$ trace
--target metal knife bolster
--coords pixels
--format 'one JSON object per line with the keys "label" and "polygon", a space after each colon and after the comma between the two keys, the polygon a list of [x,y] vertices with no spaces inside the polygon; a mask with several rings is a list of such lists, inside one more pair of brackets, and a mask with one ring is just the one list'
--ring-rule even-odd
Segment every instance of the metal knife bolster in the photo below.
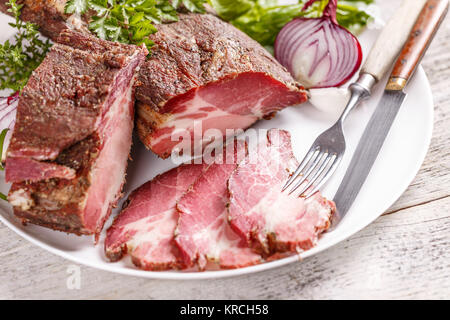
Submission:
{"label": "metal knife bolster", "polygon": [[406,86],[407,82],[407,79],[399,77],[391,77],[388,82],[387,87],[386,85],[386,90],[390,90],[395,91],[403,90]]}

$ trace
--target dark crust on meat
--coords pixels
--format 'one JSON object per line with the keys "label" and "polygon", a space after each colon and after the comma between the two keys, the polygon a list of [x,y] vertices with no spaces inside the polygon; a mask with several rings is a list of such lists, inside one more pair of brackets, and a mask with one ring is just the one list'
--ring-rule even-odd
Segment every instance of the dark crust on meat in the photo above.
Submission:
{"label": "dark crust on meat", "polygon": [[66,0],[25,0],[23,2],[24,6],[21,12],[21,19],[25,21],[29,21],[41,26],[46,26],[39,29],[45,35],[54,40],[55,40],[61,31],[67,27],[65,22],[67,18],[63,11]]}
{"label": "dark crust on meat", "polygon": [[14,207],[14,213],[25,222],[29,222],[51,228],[57,230],[79,234],[89,234],[93,232],[84,229],[80,214],[83,210],[83,204],[86,202],[87,192],[91,184],[89,173],[97,157],[100,147],[100,139],[94,135],[83,140],[61,153],[56,162],[59,164],[67,166],[77,170],[77,174],[76,178],[71,180],[61,179],[52,179],[31,183],[27,182],[15,183],[11,186],[10,194],[20,189],[24,190],[33,200],[34,205],[28,210],[24,211],[17,207]]}
{"label": "dark crust on meat", "polygon": [[[17,0],[17,3],[23,5],[21,12],[21,19],[24,21],[35,23],[39,28],[40,32],[54,41],[56,41],[60,32],[63,30],[68,28],[67,20],[69,16],[63,13],[66,0]],[[7,11],[9,8],[6,4],[9,0],[0,0],[0,12],[2,12],[10,15],[11,13]],[[87,31],[86,24],[87,19],[89,19],[89,15],[82,16],[84,20],[81,24],[79,31]]]}
{"label": "dark crust on meat", "polygon": [[122,259],[124,255],[126,255],[128,252],[128,247],[126,243],[124,243],[119,246],[114,248],[115,249],[108,250],[107,251],[105,247],[105,254],[108,259],[112,262],[116,262]]}
{"label": "dark crust on meat", "polygon": [[8,151],[11,156],[27,156],[36,157],[34,153],[39,153],[39,160],[54,160],[55,156],[64,149],[92,134],[96,129],[96,123],[105,111],[102,107],[105,103],[110,91],[110,85],[115,79],[120,69],[130,61],[130,53],[136,52],[136,46],[122,45],[85,36],[80,33],[65,31],[59,37],[60,44],[54,45],[44,61],[33,73],[22,93],[19,101],[16,125]]}
{"label": "dark crust on meat", "polygon": [[[76,32],[65,30],[59,37],[61,44],[56,44],[39,68],[35,72],[24,90],[24,94],[19,103],[18,120],[12,137],[17,140],[11,142],[8,152],[25,150],[31,146],[35,146],[35,150],[51,145],[56,153],[52,160],[53,162],[76,170],[76,177],[72,180],[55,178],[34,182],[25,181],[13,183],[9,195],[11,203],[18,194],[31,201],[28,206],[14,205],[14,213],[25,223],[29,222],[57,230],[79,234],[98,234],[121,194],[121,187],[114,201],[109,204],[108,213],[97,224],[96,230],[88,229],[83,221],[89,190],[96,181],[91,181],[97,160],[105,142],[103,132],[99,127],[114,100],[120,98],[119,94],[127,92],[137,67],[143,62],[148,52],[145,48],[108,42]],[[87,114],[87,124],[75,123],[77,114]],[[40,140],[33,135],[39,135],[34,127],[38,121],[42,121]],[[43,110],[44,115],[34,114],[32,108]],[[63,122],[60,129],[51,125],[58,121]],[[64,117],[72,107],[75,112]],[[61,142],[69,135],[68,141]],[[41,106],[37,106],[37,101],[41,101]],[[26,117],[33,114],[32,120]],[[46,134],[47,140],[41,139]],[[73,123],[73,131],[70,130]]]}
{"label": "dark crust on meat", "polygon": [[138,258],[131,255],[131,259],[134,265],[140,269],[147,271],[157,271],[176,270],[180,270],[185,269],[185,267],[181,262],[169,263],[147,263],[142,261]]}
{"label": "dark crust on meat", "polygon": [[27,210],[22,210],[18,207],[13,207],[15,215],[21,219],[23,223],[30,223],[35,224],[63,232],[73,233],[79,235],[85,235],[98,234],[122,195],[122,189],[125,182],[125,178],[118,192],[115,196],[115,200],[109,206],[108,211],[103,220],[99,222],[99,230],[89,230],[85,228],[82,219],[82,215],[87,198],[89,188],[92,183],[90,174],[96,160],[100,151],[101,142],[97,135],[94,134],[62,152],[54,162],[77,170],[77,174],[76,178],[70,180],[55,178],[32,183],[26,182],[14,183],[9,191],[9,195],[20,189],[24,190],[33,201],[33,206]]}
{"label": "dark crust on meat", "polygon": [[152,108],[157,111],[171,98],[185,93],[193,88],[202,86],[230,75],[246,72],[264,72],[293,89],[303,89],[281,65],[261,45],[233,26],[210,14],[180,14],[180,19],[177,23],[158,25],[158,32],[150,37],[156,43],[152,50],[152,57],[142,66],[138,81],[142,84],[137,90],[136,97],[139,102]]}
{"label": "dark crust on meat", "polygon": [[[187,268],[181,261],[172,262],[166,263],[154,263],[146,261],[142,261],[142,259],[133,255],[131,251],[131,259],[133,264],[137,267],[143,270],[150,271],[180,270]],[[105,247],[105,254],[108,259],[112,262],[116,262],[122,259],[126,255],[128,254],[128,246],[126,242],[112,249]],[[176,249],[175,244],[174,245],[174,249]]]}
{"label": "dark crust on meat", "polygon": [[[150,36],[155,44],[152,48],[152,56],[141,68],[138,79],[138,87],[136,92],[137,106],[136,127],[141,140],[148,149],[151,145],[151,135],[159,127],[166,122],[170,114],[164,107],[168,101],[201,87],[246,73],[260,73],[266,75],[283,84],[293,91],[297,91],[299,96],[299,103],[307,100],[306,92],[302,86],[296,82],[285,68],[279,64],[269,52],[258,43],[233,26],[210,14],[191,14],[180,14],[180,20],[176,23],[158,25],[158,32]],[[170,152],[157,155],[163,158],[170,157]],[[262,118],[271,117],[276,113],[272,112]]]}

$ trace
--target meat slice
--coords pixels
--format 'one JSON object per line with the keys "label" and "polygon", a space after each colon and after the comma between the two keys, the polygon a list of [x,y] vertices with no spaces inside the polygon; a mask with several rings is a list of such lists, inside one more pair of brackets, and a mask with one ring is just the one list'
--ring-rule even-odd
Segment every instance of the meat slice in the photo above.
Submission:
{"label": "meat slice", "polygon": [[174,234],[179,215],[176,210],[176,203],[206,168],[206,164],[186,164],[160,175],[133,191],[127,200],[127,205],[116,218],[113,224],[107,231],[105,242],[105,254],[112,261],[119,261],[125,253],[129,253],[135,265],[146,270],[154,270],[179,269],[185,267],[174,242]]}
{"label": "meat slice", "polygon": [[253,158],[249,157],[239,164],[238,168],[231,175],[228,182],[230,201],[228,208],[228,218],[231,226],[241,238],[249,243],[256,249],[267,254],[279,252],[292,252],[309,249],[315,245],[320,234],[329,227],[331,217],[336,210],[334,204],[322,197],[319,193],[306,200],[281,191],[282,187],[288,178],[295,170],[298,164],[292,152],[289,132],[273,129],[267,133],[267,139],[259,143]]}
{"label": "meat slice", "polygon": [[176,232],[175,241],[180,250],[186,265],[190,267],[197,263],[201,271],[206,268],[208,262],[216,263],[222,268],[236,268],[248,266],[261,262],[261,256],[253,252],[249,247],[230,227],[227,221],[226,208],[228,201],[228,196],[226,182],[231,174],[235,170],[237,163],[245,157],[245,143],[239,141],[234,148],[228,147],[222,155],[217,155],[215,159],[223,159],[217,163],[211,164],[190,189],[178,202],[177,207],[180,215]]}
{"label": "meat slice", "polygon": [[[157,33],[150,36],[156,45],[152,48],[152,56],[143,66],[139,74],[139,80],[142,85],[137,90],[137,127],[139,135],[144,144],[162,158],[168,158],[173,151],[188,150],[194,135],[194,126],[198,126],[199,134],[204,133],[209,129],[217,129],[223,136],[227,135],[227,129],[245,129],[261,118],[269,118],[276,112],[288,106],[302,103],[307,99],[305,91],[291,76],[263,47],[233,26],[209,14],[181,14],[179,21],[175,23],[159,25]],[[180,143],[176,136],[188,136]]]}
{"label": "meat slice", "polygon": [[6,165],[6,179],[13,183],[9,193],[9,200],[14,208],[14,213],[23,220],[55,229],[80,234],[98,234],[120,195],[131,145],[134,109],[134,82],[136,70],[146,58],[147,50],[136,46],[113,43],[72,31],[61,32],[58,44],[54,45],[42,63],[31,76],[20,97],[17,112],[16,123],[7,152]]}

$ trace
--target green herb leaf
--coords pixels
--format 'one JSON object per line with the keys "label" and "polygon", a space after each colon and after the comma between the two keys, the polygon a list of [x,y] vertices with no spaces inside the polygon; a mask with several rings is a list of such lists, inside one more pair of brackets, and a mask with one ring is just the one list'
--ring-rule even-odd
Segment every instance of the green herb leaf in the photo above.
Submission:
{"label": "green herb leaf", "polygon": [[178,21],[178,15],[176,10],[168,0],[162,0],[164,1],[159,1],[156,5],[156,10],[158,11],[160,18],[162,22],[171,22]]}
{"label": "green herb leaf", "polygon": [[303,4],[284,6],[279,6],[267,7],[256,1],[252,8],[244,14],[231,21],[234,26],[248,34],[252,38],[261,43],[262,45],[267,46],[273,45],[276,37],[280,30],[289,22],[294,18],[300,16],[302,13]]}
{"label": "green herb leaf", "polygon": [[149,35],[150,34],[157,32],[157,30],[153,24],[149,21],[148,20],[144,20],[134,25],[132,29],[133,33],[132,39],[134,43],[140,44],[143,43],[143,39]]}
{"label": "green herb leaf", "polygon": [[192,12],[200,13],[204,13],[205,11],[204,5],[206,1],[202,0],[173,0],[172,3],[173,7],[176,9],[183,7]]}
{"label": "green herb leaf", "polygon": [[9,7],[8,10],[15,19],[15,23],[10,23],[11,26],[17,29],[17,31],[12,42],[8,40],[0,45],[0,90],[7,89],[11,89],[14,91],[20,91],[26,84],[31,74],[41,63],[51,46],[49,40],[42,41],[39,37],[37,26],[31,23],[26,23],[20,20],[20,10],[23,6],[17,4],[17,0],[10,0],[5,4]]}
{"label": "green herb leaf", "polygon": [[107,39],[105,26],[106,16],[100,17],[94,16],[93,18],[92,16],[92,21],[89,25],[89,29],[94,32],[97,36],[98,37],[102,39]]}
{"label": "green herb leaf", "polygon": [[230,21],[235,19],[249,11],[254,7],[256,1],[250,0],[210,0],[209,2],[216,11],[221,18],[227,21]]}
{"label": "green herb leaf", "polygon": [[65,14],[71,14],[76,13],[81,14],[85,13],[88,9],[95,13],[90,19],[89,24],[89,29],[101,39],[126,43],[130,43],[139,45],[143,43],[149,48],[154,43],[148,39],[148,36],[158,31],[153,24],[176,21],[178,20],[177,9],[184,8],[192,12],[205,12],[204,5],[207,0],[98,0],[69,0],[65,7]]}
{"label": "green herb leaf", "polygon": [[129,22],[130,25],[132,26],[137,25],[140,21],[144,19],[145,15],[145,13],[141,11],[142,12],[138,12],[132,16]]}
{"label": "green herb leaf", "polygon": [[65,13],[70,14],[78,14],[80,15],[85,13],[88,7],[87,0],[69,0],[66,2],[65,9]]}
{"label": "green herb leaf", "polygon": [[356,34],[360,33],[367,23],[372,17],[364,10],[369,4],[373,3],[373,0],[348,0],[346,1],[339,1],[337,9],[337,19],[340,25],[346,28],[353,33]]}
{"label": "green herb leaf", "polygon": [[[207,0],[222,19],[228,21],[251,37],[265,46],[272,46],[278,33],[288,22],[297,17],[303,17],[316,18],[321,16],[328,0],[317,1],[305,11],[301,11],[306,1],[307,0],[300,0],[298,3],[289,5],[279,5],[277,0]],[[371,17],[363,10],[364,7],[374,2],[374,0],[349,0],[338,2],[337,15],[338,23],[355,34],[364,28]]]}
{"label": "green herb leaf", "polygon": [[97,12],[98,17],[105,15],[108,11],[108,7],[110,3],[108,0],[87,0],[88,2],[89,8]]}

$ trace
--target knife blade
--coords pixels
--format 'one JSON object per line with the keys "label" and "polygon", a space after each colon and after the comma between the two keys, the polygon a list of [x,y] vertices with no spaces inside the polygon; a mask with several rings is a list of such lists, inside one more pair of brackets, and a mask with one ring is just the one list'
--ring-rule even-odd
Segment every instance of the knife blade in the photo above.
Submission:
{"label": "knife blade", "polygon": [[357,197],[367,178],[375,162],[400,108],[406,97],[404,89],[435,35],[448,10],[448,0],[428,0],[422,10],[395,64],[387,85],[382,97],[366,127],[353,156],[349,166],[334,198],[340,220],[348,212]]}
{"label": "knife blade", "polygon": [[362,136],[343,180],[335,196],[334,201],[338,210],[340,218],[344,216],[350,208],[364,183],[384,143],[386,137],[406,96],[402,91],[385,91],[385,92],[375,112],[369,122]]}

